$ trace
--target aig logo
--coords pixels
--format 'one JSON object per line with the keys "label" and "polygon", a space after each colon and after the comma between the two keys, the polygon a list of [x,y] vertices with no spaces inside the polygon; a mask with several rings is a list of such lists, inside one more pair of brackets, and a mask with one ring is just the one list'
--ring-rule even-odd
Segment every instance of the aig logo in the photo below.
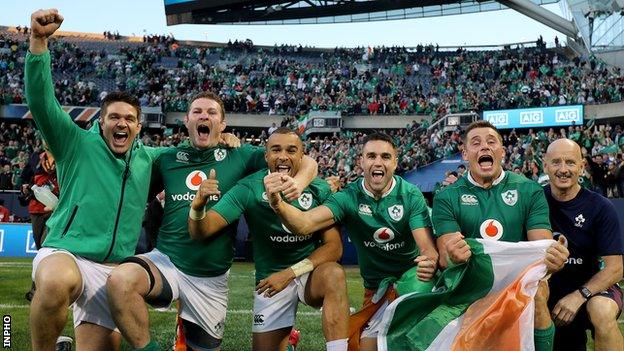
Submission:
{"label": "aig logo", "polygon": [[495,126],[504,126],[509,124],[508,119],[508,114],[506,113],[491,113],[486,115],[485,119],[489,122]]}
{"label": "aig logo", "polygon": [[520,124],[524,125],[529,124],[543,124],[543,112],[541,111],[522,111],[524,112],[520,112]]}
{"label": "aig logo", "polygon": [[579,110],[575,109],[556,109],[555,112],[556,119],[556,123],[580,122],[580,117]]}

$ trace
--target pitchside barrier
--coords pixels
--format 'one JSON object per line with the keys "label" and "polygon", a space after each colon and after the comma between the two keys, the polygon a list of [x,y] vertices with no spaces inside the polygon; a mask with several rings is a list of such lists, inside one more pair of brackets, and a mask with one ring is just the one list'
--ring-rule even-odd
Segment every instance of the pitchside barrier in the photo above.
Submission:
{"label": "pitchside barrier", "polygon": [[[37,252],[32,234],[31,223],[0,223],[0,257],[34,257]],[[244,220],[241,220],[237,229],[236,246],[236,257],[240,260],[251,260],[251,245],[253,245],[253,238],[249,238],[247,225]],[[357,264],[357,258],[354,246],[347,237],[345,228],[341,228],[343,247],[343,256],[340,262],[345,265],[353,265]],[[624,236],[624,199],[610,199],[616,208],[622,231]]]}

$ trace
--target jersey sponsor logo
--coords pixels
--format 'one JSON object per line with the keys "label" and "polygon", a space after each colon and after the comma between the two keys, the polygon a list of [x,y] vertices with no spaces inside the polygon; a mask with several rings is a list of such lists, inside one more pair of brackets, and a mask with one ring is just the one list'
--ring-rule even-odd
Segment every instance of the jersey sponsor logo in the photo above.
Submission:
{"label": "jersey sponsor logo", "polygon": [[[187,192],[183,194],[172,194],[171,197],[173,201],[191,201],[195,198],[196,194],[189,192]],[[211,201],[216,202],[219,200],[219,196],[215,194],[216,195],[211,195],[208,197],[208,201]]]}
{"label": "jersey sponsor logo", "polygon": [[214,156],[215,160],[219,162],[225,159],[227,155],[227,151],[228,150],[219,148],[214,150]]}
{"label": "jersey sponsor logo", "polygon": [[482,237],[486,239],[498,240],[502,237],[504,232],[503,227],[501,223],[495,219],[487,219],[481,224],[479,232]]}
{"label": "jersey sponsor logo", "polygon": [[296,235],[269,235],[270,240],[274,242],[281,243],[294,243],[306,241],[312,238],[313,235],[300,236]]}
{"label": "jersey sponsor logo", "polygon": [[583,265],[583,258],[580,258],[568,257],[566,260],[565,264],[576,265]]}
{"label": "jersey sponsor logo", "polygon": [[188,174],[185,181],[186,185],[190,190],[197,191],[199,188],[202,182],[207,179],[206,175],[203,171],[199,170],[194,170]]}
{"label": "jersey sponsor logo", "polygon": [[509,206],[513,206],[517,203],[518,197],[518,191],[516,190],[509,190],[507,191],[502,193],[501,196],[505,204]]}
{"label": "jersey sponsor logo", "polygon": [[254,325],[259,326],[264,325],[264,318],[265,318],[263,314],[255,314],[254,317]]}
{"label": "jersey sponsor logo", "polygon": [[461,204],[473,206],[474,205],[478,205],[478,201],[475,195],[465,194],[464,193],[461,197]]}
{"label": "jersey sponsor logo", "polygon": [[388,242],[394,239],[395,235],[393,231],[389,228],[385,227],[383,227],[376,230],[373,235],[374,240],[378,243],[381,244]]}
{"label": "jersey sponsor logo", "polygon": [[385,251],[390,251],[404,247],[406,244],[405,240],[398,243],[380,243],[373,241],[364,241],[364,246],[367,247],[376,247]]}
{"label": "jersey sponsor logo", "polygon": [[575,227],[582,228],[585,221],[583,214],[580,214],[576,216],[574,220],[575,220]]}
{"label": "jersey sponsor logo", "polygon": [[368,215],[372,216],[372,211],[369,205],[365,204],[359,204],[359,213],[361,214]]}
{"label": "jersey sponsor logo", "polygon": [[187,152],[179,151],[176,155],[176,161],[179,162],[184,163],[188,163],[189,159],[189,155]]}
{"label": "jersey sponsor logo", "polygon": [[308,193],[302,193],[298,200],[299,205],[304,209],[307,210],[311,207],[312,203],[312,194]]}
{"label": "jersey sponsor logo", "polygon": [[399,221],[403,216],[404,212],[403,205],[395,205],[393,206],[392,206],[387,209],[390,216],[394,221]]}

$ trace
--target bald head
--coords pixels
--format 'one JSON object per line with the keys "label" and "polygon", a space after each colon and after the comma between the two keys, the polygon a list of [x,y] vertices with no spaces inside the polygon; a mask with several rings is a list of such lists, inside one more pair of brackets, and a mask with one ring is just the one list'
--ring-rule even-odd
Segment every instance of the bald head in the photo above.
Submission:
{"label": "bald head", "polygon": [[584,166],[584,160],[579,145],[575,142],[569,139],[558,139],[549,145],[544,160],[544,169],[548,175],[551,188],[554,194],[570,194],[575,195],[580,189],[578,180]]}
{"label": "bald head", "polygon": [[567,153],[576,155],[580,160],[582,157],[581,148],[577,143],[570,139],[562,138],[563,139],[558,139],[553,142],[548,146],[546,154],[546,158],[550,158],[554,155],[557,155],[561,153]]}

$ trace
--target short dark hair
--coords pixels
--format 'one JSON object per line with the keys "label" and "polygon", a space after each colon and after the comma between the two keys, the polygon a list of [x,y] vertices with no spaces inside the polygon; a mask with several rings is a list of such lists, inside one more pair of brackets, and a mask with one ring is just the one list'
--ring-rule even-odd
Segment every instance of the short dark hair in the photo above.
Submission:
{"label": "short dark hair", "polygon": [[366,144],[371,141],[378,141],[376,140],[388,142],[392,147],[392,148],[396,150],[396,147],[393,140],[389,135],[382,132],[374,132],[370,134],[369,134],[363,139],[362,146]]}
{"label": "short dark hair", "polygon": [[116,102],[123,102],[128,104],[132,106],[136,110],[137,114],[137,118],[140,123],[142,121],[142,117],[141,108],[139,100],[135,97],[125,92],[121,91],[109,92],[103,99],[102,98],[100,115],[102,118],[106,115],[108,106]]}
{"label": "short dark hair", "polygon": [[460,168],[465,170],[466,168],[466,166],[462,164],[461,164],[456,168],[460,169]]}
{"label": "short dark hair", "polygon": [[286,127],[279,127],[271,133],[271,135],[276,134],[294,134],[299,137],[299,135],[297,132],[290,128]]}
{"label": "short dark hair", "polygon": [[483,120],[478,120],[473,122],[466,128],[464,136],[464,142],[465,144],[469,132],[474,129],[481,128],[489,128],[493,129],[496,133],[500,142],[501,141],[502,144],[502,137],[500,133],[496,127],[491,123],[489,121]]}
{"label": "short dark hair", "polygon": [[212,92],[208,91],[203,91],[198,93],[191,97],[191,98],[188,102],[187,111],[191,106],[194,101],[198,99],[205,98],[217,102],[220,108],[221,116],[221,118],[222,122],[225,118],[225,111],[224,104],[221,98],[216,94]]}

